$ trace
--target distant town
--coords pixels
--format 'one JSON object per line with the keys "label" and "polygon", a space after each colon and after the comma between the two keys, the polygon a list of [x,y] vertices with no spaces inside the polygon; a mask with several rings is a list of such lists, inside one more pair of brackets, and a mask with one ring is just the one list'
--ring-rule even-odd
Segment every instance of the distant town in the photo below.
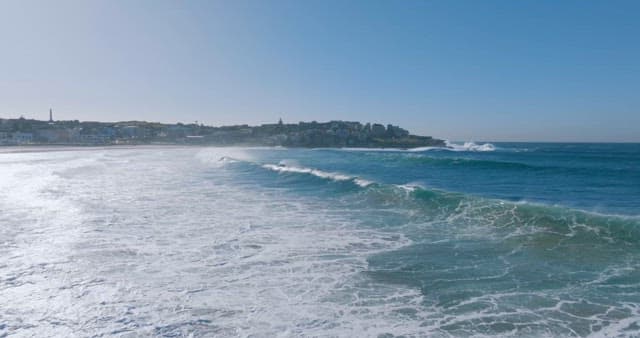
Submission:
{"label": "distant town", "polygon": [[214,127],[196,123],[186,124],[180,123],[172,124],[138,121],[116,122],[81,122],[77,120],[56,121],[50,109],[48,121],[24,118],[4,119],[0,118],[0,146],[23,145],[67,145],[84,146],[107,145],[169,144],[220,145],[310,147],[358,147],[409,148],[429,146],[445,146],[444,141],[427,136],[417,136],[398,126],[344,121],[285,123],[281,120],[276,123],[257,126],[241,125]]}

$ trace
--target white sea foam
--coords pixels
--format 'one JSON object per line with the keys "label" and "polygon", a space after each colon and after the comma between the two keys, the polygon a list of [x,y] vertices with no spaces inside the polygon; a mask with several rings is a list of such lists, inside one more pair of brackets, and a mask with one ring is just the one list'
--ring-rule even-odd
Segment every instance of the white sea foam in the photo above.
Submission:
{"label": "white sea foam", "polygon": [[308,174],[322,178],[328,179],[336,181],[343,181],[350,180],[354,179],[354,177],[337,173],[326,172],[324,171],[310,168],[298,167],[294,167],[282,165],[266,164],[262,167],[267,169],[280,172],[297,173]]}
{"label": "white sea foam", "polygon": [[51,321],[54,316],[60,319],[60,325],[40,331],[40,336],[74,336],[73,328],[63,325],[76,314],[67,303],[75,296],[68,286],[72,283],[85,283],[71,277],[74,267],[71,261],[76,244],[83,236],[87,217],[80,206],[74,202],[69,193],[70,184],[62,178],[68,175],[92,177],[106,167],[98,162],[105,157],[101,152],[75,154],[68,152],[50,152],[45,155],[38,153],[27,153],[3,155],[0,162],[0,267],[0,315],[3,319],[0,329],[0,336],[6,328],[11,333],[28,336],[37,331],[26,328],[37,328],[47,316]]}
{"label": "white sea foam", "polygon": [[[262,165],[263,168],[278,172],[287,173],[309,174],[320,178],[327,179],[335,181],[351,181],[357,185],[361,187],[366,187],[375,183],[369,180],[363,179],[356,176],[352,176],[339,173],[323,171],[321,170],[310,168],[285,165],[282,161],[279,165],[271,164],[266,164]],[[290,161],[285,163],[292,163]]]}
{"label": "white sea foam", "polygon": [[[134,161],[112,161],[129,155],[132,150],[114,154],[107,159],[91,152],[69,152],[61,159],[55,153],[11,155],[14,165],[1,165],[0,188],[7,193],[0,194],[0,233],[3,245],[0,260],[0,313],[2,320],[0,335],[37,336],[94,336],[127,334],[137,336],[340,336],[396,334],[427,334],[430,330],[417,321],[397,314],[403,309],[415,307],[419,313],[422,296],[419,289],[374,282],[363,273],[368,267],[367,257],[408,245],[412,242],[403,236],[358,227],[341,208],[325,204],[322,200],[302,200],[265,189],[257,192],[236,183],[232,170],[214,170],[197,164],[233,154],[208,150],[180,149],[163,152],[149,151],[137,153]],[[291,170],[337,180],[357,179],[351,176],[299,168]],[[204,171],[207,176],[193,180]],[[109,166],[99,164],[109,160]]]}
{"label": "white sea foam", "polygon": [[[637,256],[630,256],[628,264],[601,271],[594,281],[532,292],[515,288],[503,291],[483,289],[519,269],[528,244],[509,248],[517,239],[505,241],[492,222],[500,218],[513,219],[514,225],[520,221],[512,208],[497,208],[478,199],[462,200],[453,213],[457,215],[438,224],[425,223],[417,211],[391,207],[380,210],[313,197],[302,198],[290,189],[268,188],[256,180],[251,170],[233,170],[237,166],[218,167],[216,163],[236,160],[262,163],[251,151],[189,148],[145,151],[129,150],[76,152],[2,155],[0,164],[0,336],[244,336],[317,336],[338,337],[361,336],[489,336],[494,327],[503,328],[496,336],[635,335],[640,311],[635,303],[586,299],[580,292],[609,287],[629,293],[629,299],[637,299],[637,283],[633,275],[638,269]],[[423,245],[408,232],[425,236],[429,247],[451,247],[457,264],[446,266],[436,250],[417,259],[430,267],[424,293],[415,283],[404,284],[395,269],[408,262],[397,261],[378,271],[373,259]],[[365,185],[376,184],[355,176],[306,168],[291,159],[277,165],[267,165],[269,170],[297,173]],[[375,213],[413,214],[402,227],[381,231],[387,220]],[[460,282],[460,291],[479,282],[471,294],[451,301],[448,287]],[[497,250],[483,256],[477,247],[485,244]],[[420,186],[410,183],[398,186],[410,192]],[[467,248],[461,239],[476,240]],[[540,256],[553,254],[546,246]],[[579,312],[581,305],[592,312]],[[611,283],[626,278],[626,284]],[[513,255],[517,264],[508,264]],[[380,272],[383,278],[371,277]]]}
{"label": "white sea foam", "polygon": [[478,144],[474,142],[465,142],[460,144],[449,141],[445,141],[445,147],[434,146],[420,147],[406,149],[396,148],[349,148],[347,147],[339,149],[343,151],[362,152],[416,152],[439,151],[445,150],[446,151],[460,151],[483,152],[495,151],[496,147],[490,143],[486,143]]}
{"label": "white sea foam", "polygon": [[464,142],[463,144],[459,144],[448,141],[446,141],[446,146],[448,150],[457,151],[469,151],[482,152],[495,151],[496,147],[493,144],[489,143],[477,144],[473,142]]}
{"label": "white sea foam", "polygon": [[422,188],[424,188],[419,185],[415,184],[402,184],[400,185],[396,185],[396,188],[397,187],[404,190],[408,192],[413,192],[418,189]]}
{"label": "white sea foam", "polygon": [[359,178],[355,178],[353,182],[360,186],[364,188],[365,187],[367,187],[375,183],[372,181],[367,180]]}
{"label": "white sea foam", "polygon": [[443,147],[437,147],[429,146],[427,147],[419,147],[403,150],[401,151],[410,152],[423,152],[437,150],[450,150],[450,149]]}

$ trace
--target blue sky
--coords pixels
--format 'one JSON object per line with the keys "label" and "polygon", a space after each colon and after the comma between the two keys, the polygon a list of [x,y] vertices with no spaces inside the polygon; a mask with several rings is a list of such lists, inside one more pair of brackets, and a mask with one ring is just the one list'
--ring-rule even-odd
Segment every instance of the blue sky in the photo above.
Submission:
{"label": "blue sky", "polygon": [[274,123],[281,116],[285,122],[340,119],[400,124],[413,132],[454,140],[621,141],[640,141],[640,1],[208,1],[118,0],[96,1],[52,1],[8,0],[0,2],[0,117],[23,116],[46,119],[49,106],[54,108],[56,118],[109,121],[134,119],[167,122],[200,122],[213,125]]}

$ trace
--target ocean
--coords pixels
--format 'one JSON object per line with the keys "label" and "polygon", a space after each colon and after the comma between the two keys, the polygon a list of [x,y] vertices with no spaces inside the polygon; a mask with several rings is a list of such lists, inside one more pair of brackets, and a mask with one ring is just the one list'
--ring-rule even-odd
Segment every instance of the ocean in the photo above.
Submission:
{"label": "ocean", "polygon": [[0,153],[0,336],[43,337],[159,336],[164,337],[313,337],[640,336],[640,144],[450,143],[449,149],[425,148],[412,150],[173,147],[92,148]]}

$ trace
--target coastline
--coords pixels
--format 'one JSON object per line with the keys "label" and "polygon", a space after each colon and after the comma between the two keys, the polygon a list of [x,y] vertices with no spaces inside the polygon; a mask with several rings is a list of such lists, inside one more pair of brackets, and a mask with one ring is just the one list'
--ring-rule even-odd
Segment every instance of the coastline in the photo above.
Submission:
{"label": "coastline", "polygon": [[281,149],[335,149],[351,151],[419,151],[426,148],[433,149],[450,149],[446,146],[421,147],[409,148],[387,147],[313,147],[287,146],[282,146],[278,145],[274,146],[265,145],[237,144],[220,145],[218,144],[147,144],[109,145],[77,145],[73,144],[67,145],[33,144],[29,145],[4,145],[0,146],[0,154],[23,153],[53,152],[62,151],[104,150],[125,149],[143,149],[166,148],[190,148],[194,147],[209,148],[258,148]]}
{"label": "coastline", "polygon": [[113,150],[120,149],[131,149],[160,148],[176,148],[191,147],[191,145],[173,145],[169,144],[165,145],[160,144],[154,145],[75,145],[48,145],[44,144],[42,145],[32,145],[0,146],[0,154],[27,153],[52,152],[65,151]]}
{"label": "coastline", "polygon": [[364,124],[356,121],[302,122],[295,124],[286,124],[281,121],[273,124],[263,124],[258,126],[238,125],[217,127],[194,124],[166,124],[142,121],[109,122],[47,121],[31,119],[0,119],[0,145],[15,146],[39,145],[59,146],[151,145],[155,144],[182,145],[251,146],[280,146],[302,148],[333,147],[376,147],[409,148],[433,146],[446,146],[444,141],[428,136],[411,135],[408,130],[390,124],[368,123]]}

